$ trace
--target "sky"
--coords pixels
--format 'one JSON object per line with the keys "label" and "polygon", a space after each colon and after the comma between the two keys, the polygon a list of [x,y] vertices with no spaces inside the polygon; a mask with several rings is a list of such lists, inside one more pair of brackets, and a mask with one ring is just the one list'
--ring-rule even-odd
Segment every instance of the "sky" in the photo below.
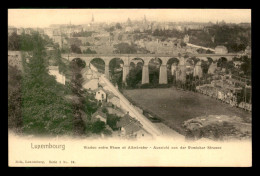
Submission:
{"label": "sky", "polygon": [[210,22],[216,23],[216,21],[221,21],[223,20],[227,23],[232,23],[251,22],[251,9],[8,9],[8,25],[18,27],[47,27],[51,24],[67,24],[71,23],[76,25],[81,24],[88,24],[91,20],[93,14],[95,22],[125,22],[129,18],[132,20],[142,20],[145,14],[147,20],[156,21],[183,22],[191,21],[196,22]]}

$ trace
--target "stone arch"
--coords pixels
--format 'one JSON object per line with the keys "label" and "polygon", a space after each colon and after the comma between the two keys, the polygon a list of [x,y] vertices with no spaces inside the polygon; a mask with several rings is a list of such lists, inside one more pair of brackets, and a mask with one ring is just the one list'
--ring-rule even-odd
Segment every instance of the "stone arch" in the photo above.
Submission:
{"label": "stone arch", "polygon": [[179,60],[180,62],[179,58],[175,57],[171,57],[173,58],[169,58],[166,64],[167,64],[167,69],[169,65],[169,69],[170,67],[173,63],[176,63],[178,66]]}
{"label": "stone arch", "polygon": [[176,72],[178,63],[179,63],[179,59],[176,57],[171,57],[173,58],[169,58],[166,64],[167,70],[167,82],[171,84],[175,81]]}
{"label": "stone arch", "polygon": [[190,65],[196,66],[195,65],[195,58],[194,57],[190,57],[185,60],[185,64]]}
{"label": "stone arch", "polygon": [[138,66],[142,66],[140,67],[142,68],[144,64],[144,60],[141,58],[134,58],[130,60],[130,64],[134,67],[131,68],[134,68]]}
{"label": "stone arch", "polygon": [[74,58],[70,61],[73,62],[77,62],[78,66],[84,68],[85,68],[87,64],[86,63],[84,60],[84,59],[77,57],[78,58]]}
{"label": "stone arch", "polygon": [[103,74],[105,73],[105,67],[106,63],[104,59],[102,58],[97,57],[97,59],[95,56],[93,59],[92,57],[89,61],[89,66],[93,65],[98,71],[99,72]]}
{"label": "stone arch", "polygon": [[214,59],[211,57],[207,57],[207,59],[210,65],[212,62],[214,62]]}
{"label": "stone arch", "polygon": [[108,66],[109,64],[109,70],[112,74],[118,70],[122,71],[124,64],[124,60],[120,58],[111,58],[109,61]]}
{"label": "stone arch", "polygon": [[143,62],[138,62],[136,65],[136,67],[141,67],[142,69],[143,65]]}
{"label": "stone arch", "polygon": [[176,81],[181,81],[179,82],[185,83],[186,81],[186,75],[187,77],[186,70],[186,65],[187,59],[186,59],[183,57],[179,57],[180,62],[179,60],[178,68],[176,72]]}
{"label": "stone arch", "polygon": [[149,76],[149,82],[153,84],[158,84],[160,81],[159,82],[160,78],[160,66],[162,65],[163,61],[159,58],[154,58],[150,59],[148,64]]}
{"label": "stone arch", "polygon": [[193,76],[194,77],[198,77],[200,79],[203,75],[203,71],[201,66],[204,61],[205,63],[205,60],[199,60],[194,67]]}
{"label": "stone arch", "polygon": [[129,69],[130,70],[134,69],[136,65],[134,62],[130,62]]}
{"label": "stone arch", "polygon": [[[144,76],[143,72],[144,64],[144,60],[142,58],[136,57],[131,57],[133,58],[129,58],[129,71],[128,75],[131,76],[129,80],[127,80],[131,82],[127,82],[131,87],[135,86],[135,84],[139,84],[140,81],[142,81],[142,77]],[[127,79],[127,75],[125,76],[126,78],[124,79]]]}
{"label": "stone arch", "polygon": [[125,70],[125,62],[122,58],[116,57],[115,58],[111,58],[108,63],[109,73],[109,77],[115,85],[116,84],[120,85],[122,84],[122,80],[123,74]]}
{"label": "stone arch", "polygon": [[222,67],[224,62],[227,62],[229,60],[227,58],[222,56],[223,57],[219,57],[217,61],[217,65],[218,67]]}
{"label": "stone arch", "polygon": [[189,57],[187,60],[187,61],[192,60],[194,67],[199,60],[200,62],[200,58],[195,56],[191,56],[193,57]]}

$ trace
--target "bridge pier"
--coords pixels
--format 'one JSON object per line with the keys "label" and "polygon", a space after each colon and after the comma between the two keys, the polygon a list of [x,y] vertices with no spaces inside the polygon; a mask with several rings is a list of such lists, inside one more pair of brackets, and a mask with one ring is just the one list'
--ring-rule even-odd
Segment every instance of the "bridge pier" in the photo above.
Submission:
{"label": "bridge pier", "polygon": [[150,83],[149,82],[149,70],[148,65],[143,65],[142,72],[142,84]]}
{"label": "bridge pier", "polygon": [[197,76],[200,78],[204,75],[203,74],[201,66],[201,62],[199,60],[198,62],[195,66],[194,68],[193,75],[194,77]]}
{"label": "bridge pier", "polygon": [[124,84],[126,82],[126,78],[129,73],[129,65],[124,65],[123,68],[123,77],[122,80]]}
{"label": "bridge pier", "polygon": [[105,75],[107,79],[110,79],[109,69],[109,65],[107,64],[105,64]]}
{"label": "bridge pier", "polygon": [[168,83],[167,76],[167,69],[166,65],[161,65],[160,67],[159,80],[159,84],[167,84]]}

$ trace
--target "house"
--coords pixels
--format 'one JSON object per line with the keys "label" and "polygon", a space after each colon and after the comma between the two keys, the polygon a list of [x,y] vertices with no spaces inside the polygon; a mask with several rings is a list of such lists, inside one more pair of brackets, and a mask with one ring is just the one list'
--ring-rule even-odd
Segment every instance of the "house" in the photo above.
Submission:
{"label": "house", "polygon": [[117,127],[119,128],[120,132],[120,136],[122,137],[133,138],[137,138],[144,137],[148,135],[148,131],[147,133],[142,127],[142,124],[140,122],[133,118],[128,114],[127,114],[121,118],[120,119],[117,123]]}
{"label": "house", "polygon": [[44,30],[44,34],[48,35],[50,38],[53,38],[53,29],[51,28],[45,28]]}
{"label": "house", "polygon": [[249,46],[247,46],[244,52],[245,54],[250,55],[251,55],[251,47]]}
{"label": "house", "polygon": [[224,46],[220,45],[221,46],[217,46],[215,49],[215,54],[227,54],[228,52],[227,48]]}
{"label": "house", "polygon": [[106,125],[107,119],[107,115],[100,110],[96,111],[93,115],[92,113],[91,120],[92,122],[99,121],[97,120],[103,121]]}
{"label": "house", "polygon": [[243,62],[241,61],[234,61],[233,63],[235,68],[240,68],[240,66],[241,66]]}
{"label": "house", "polygon": [[239,107],[246,110],[251,111],[252,111],[252,104],[246,103],[247,102],[242,102],[237,106]]}
{"label": "house", "polygon": [[49,73],[49,74],[55,76],[56,81],[64,85],[65,85],[66,78],[64,74],[60,73],[59,70],[58,66],[50,66],[48,67]]}
{"label": "house", "polygon": [[189,41],[189,35],[185,35],[183,41],[184,43],[188,43]]}
{"label": "house", "polygon": [[20,34],[24,33],[24,29],[22,28],[18,28],[17,31],[17,35],[22,35]]}
{"label": "house", "polygon": [[133,32],[134,29],[131,27],[129,26],[125,28],[125,32]]}
{"label": "house", "polygon": [[208,74],[215,74],[217,67],[217,63],[212,62],[208,70]]}
{"label": "house", "polygon": [[114,106],[118,107],[122,106],[120,105],[120,101],[119,97],[118,97],[113,94],[109,94],[107,97],[107,101],[108,103],[111,102]]}
{"label": "house", "polygon": [[24,30],[25,34],[29,34],[28,35],[32,34],[33,30],[34,29],[29,28],[25,28]]}
{"label": "house", "polygon": [[99,89],[98,87],[95,91],[95,99],[99,101],[99,102],[106,101],[106,98],[107,94],[103,89],[99,87]]}
{"label": "house", "polygon": [[[125,113],[122,109],[116,109],[111,107],[107,107],[106,105],[106,109],[108,110],[108,114],[112,114],[116,115],[120,117],[122,117],[126,114]],[[108,103],[111,104],[113,103]]]}
{"label": "house", "polygon": [[106,91],[110,91],[110,87],[105,84],[104,86],[101,82],[100,86],[103,87],[104,90]]}
{"label": "house", "polygon": [[22,71],[23,70],[22,61],[22,55],[20,51],[9,51],[8,49],[8,64],[14,67],[18,67],[16,68]]}
{"label": "house", "polygon": [[84,80],[82,84],[83,88],[87,89],[88,90],[94,90],[98,88],[98,79],[92,79],[90,80],[86,79],[88,80]]}
{"label": "house", "polygon": [[8,36],[11,35],[13,34],[11,33],[16,33],[17,35],[17,28],[12,27],[8,27]]}

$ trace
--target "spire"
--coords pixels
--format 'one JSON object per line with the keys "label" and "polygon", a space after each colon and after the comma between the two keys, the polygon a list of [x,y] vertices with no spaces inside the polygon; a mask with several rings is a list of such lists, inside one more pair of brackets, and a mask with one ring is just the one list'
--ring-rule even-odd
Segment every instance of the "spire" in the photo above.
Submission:
{"label": "spire", "polygon": [[92,13],[92,18],[91,22],[94,23],[94,17]]}
{"label": "spire", "polygon": [[128,17],[127,22],[128,27],[129,26],[132,25],[131,19]]}

